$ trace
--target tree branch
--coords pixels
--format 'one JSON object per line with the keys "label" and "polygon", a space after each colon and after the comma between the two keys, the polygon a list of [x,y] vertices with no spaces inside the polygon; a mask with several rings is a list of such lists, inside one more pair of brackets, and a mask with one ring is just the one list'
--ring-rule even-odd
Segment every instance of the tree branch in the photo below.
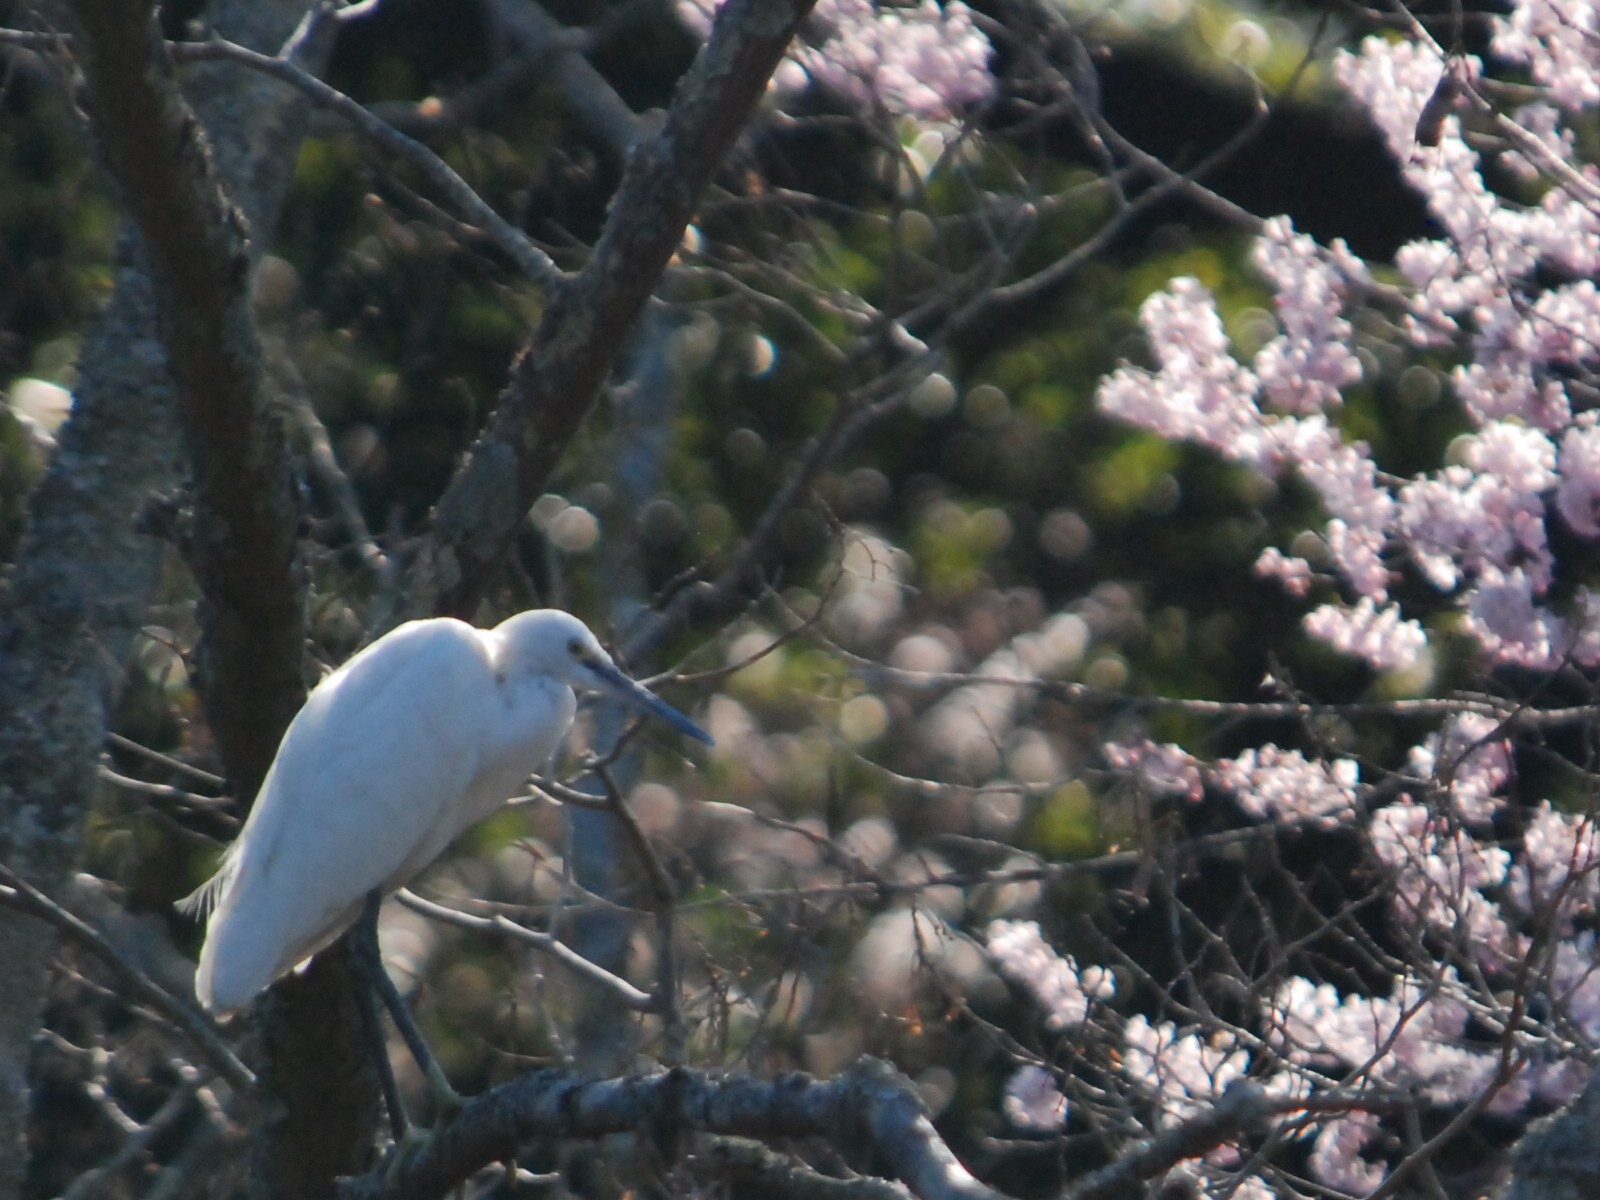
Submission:
{"label": "tree branch", "polygon": [[821,1174],[808,1168],[791,1156],[775,1152],[758,1142],[741,1138],[719,1137],[712,1140],[706,1159],[724,1177],[796,1200],[910,1200],[911,1192],[902,1184],[866,1176],[842,1179]]}
{"label": "tree branch", "polygon": [[690,1131],[758,1138],[826,1136],[838,1144],[867,1146],[891,1164],[897,1176],[922,1200],[1005,1200],[968,1173],[934,1130],[911,1083],[880,1060],[863,1058],[846,1074],[826,1082],[795,1072],[764,1083],[745,1077],[720,1078],[683,1068],[648,1076],[586,1081],[556,1070],[529,1074],[477,1097],[416,1156],[390,1172],[377,1172],[345,1183],[340,1200],[432,1200],[486,1165],[513,1159],[521,1144],[534,1138],[593,1139],[642,1129]]}
{"label": "tree branch", "polygon": [[677,246],[703,190],[741,132],[798,25],[810,9],[812,0],[732,0],[719,11],[711,37],[680,84],[663,129],[636,142],[604,232],[584,270],[557,294],[518,360],[490,427],[436,509],[434,535],[418,559],[412,610],[471,617],[523,516],[542,490],[591,407],[639,312]]}
{"label": "tree branch", "polygon": [[620,163],[646,127],[576,46],[571,35],[539,3],[492,0],[489,6],[495,20],[522,44],[522,53],[535,59],[542,72],[557,85],[578,122],[602,143]]}
{"label": "tree branch", "polygon": [[338,115],[364,136],[421,172],[456,208],[477,224],[496,246],[511,259],[529,280],[551,287],[563,278],[558,266],[519,229],[498,214],[466,181],[428,148],[399,131],[349,97],[281,56],[265,55],[219,38],[203,42],[173,43],[170,48],[174,57],[183,61],[227,61],[265,73],[297,89],[315,103]]}
{"label": "tree branch", "polygon": [[[0,858],[47,895],[58,891],[76,868],[85,814],[98,785],[96,768],[111,714],[124,680],[123,664],[160,579],[164,546],[135,530],[131,517],[151,496],[171,493],[181,473],[173,395],[148,266],[133,237],[120,238],[113,295],[84,339],[69,418],[45,479],[30,498],[27,530],[11,574],[0,631],[6,670],[0,673]],[[215,139],[218,166],[257,225],[271,227],[298,148],[299,100],[268,80],[220,89],[203,69],[186,80],[192,100]],[[13,1194],[21,1185],[21,1127],[28,1106],[24,1070],[35,1034],[56,930],[9,907],[0,916],[0,1120],[0,1194]],[[221,0],[210,8],[211,19],[238,41],[263,46],[284,44],[306,7],[293,1]],[[329,39],[308,35],[294,42],[301,61],[314,63]],[[39,48],[60,50],[64,41],[53,32],[42,36]]]}
{"label": "tree branch", "polygon": [[1268,1120],[1272,1116],[1288,1108],[1304,1107],[1304,1103],[1270,1096],[1255,1083],[1235,1083],[1210,1108],[1117,1157],[1115,1161],[1084,1178],[1067,1192],[1065,1200],[1092,1200],[1129,1195],[1142,1182],[1162,1175],[1182,1161],[1200,1156],[1221,1143]]}
{"label": "tree branch", "polygon": [[401,889],[394,896],[402,905],[424,916],[460,927],[500,935],[525,944],[543,953],[574,974],[597,986],[605,987],[620,1005],[642,1013],[657,1012],[657,1002],[652,996],[580,955],[551,935],[527,928],[502,915],[487,917],[466,913],[427,900],[406,889]]}
{"label": "tree branch", "polygon": [[132,964],[97,930],[50,899],[8,869],[0,865],[0,878],[6,885],[0,887],[0,901],[51,924],[100,960],[136,998],[146,1003],[184,1033],[206,1061],[237,1092],[247,1095],[254,1091],[254,1076],[232,1052],[209,1021],[156,983],[145,973]]}
{"label": "tree branch", "polygon": [[1593,1073],[1581,1094],[1567,1107],[1532,1125],[1513,1151],[1511,1181],[1502,1200],[1556,1200],[1595,1195],[1600,1186],[1600,1100],[1600,1072]]}
{"label": "tree branch", "polygon": [[299,517],[282,430],[268,412],[260,346],[249,306],[247,232],[243,217],[226,196],[201,129],[172,80],[172,66],[149,5],[136,0],[74,4],[83,29],[78,44],[92,117],[105,158],[151,263],[156,303],[193,469],[197,503],[189,556],[205,595],[203,615],[207,712],[237,792],[252,796],[274,755],[278,738],[301,703],[300,658],[304,637],[296,531]]}

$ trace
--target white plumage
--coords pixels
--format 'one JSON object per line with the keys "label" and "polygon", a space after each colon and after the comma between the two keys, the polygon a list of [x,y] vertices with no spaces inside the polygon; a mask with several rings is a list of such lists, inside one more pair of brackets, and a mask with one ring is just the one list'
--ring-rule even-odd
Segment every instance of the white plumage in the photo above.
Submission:
{"label": "white plumage", "polygon": [[497,810],[549,761],[574,718],[576,689],[600,689],[709,743],[706,733],[619,671],[582,621],[554,609],[520,613],[488,631],[448,618],[408,622],[371,644],[317,686],[288,729],[247,821],[214,877],[182,904],[211,915],[196,977],[196,996],[207,1009],[225,1015],[238,1010],[281,975],[331,942],[357,918],[369,892],[397,888],[434,859],[463,830]]}

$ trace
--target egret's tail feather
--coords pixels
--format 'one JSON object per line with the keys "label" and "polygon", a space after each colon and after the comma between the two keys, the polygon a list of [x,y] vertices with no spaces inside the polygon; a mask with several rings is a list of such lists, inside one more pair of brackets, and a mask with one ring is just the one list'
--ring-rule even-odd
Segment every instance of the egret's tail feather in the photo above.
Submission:
{"label": "egret's tail feather", "polygon": [[204,919],[214,911],[222,895],[231,881],[235,872],[234,856],[231,848],[216,872],[197,889],[173,904],[177,910],[196,919]]}

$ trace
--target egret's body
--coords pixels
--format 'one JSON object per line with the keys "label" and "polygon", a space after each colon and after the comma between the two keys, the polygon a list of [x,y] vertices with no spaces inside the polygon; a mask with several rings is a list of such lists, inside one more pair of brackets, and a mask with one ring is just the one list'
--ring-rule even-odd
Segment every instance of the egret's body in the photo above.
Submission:
{"label": "egret's body", "polygon": [[238,1010],[277,978],[335,939],[359,914],[369,893],[396,889],[435,858],[466,828],[491,814],[520,790],[527,777],[545,767],[574,719],[575,687],[605,690],[709,742],[701,730],[622,674],[581,621],[553,609],[520,613],[488,631],[448,618],[409,622],[375,642],[318,685],[287,731],[244,828],[213,879],[191,897],[192,906],[212,910],[196,978],[196,993],[203,1006],[222,1015]]}

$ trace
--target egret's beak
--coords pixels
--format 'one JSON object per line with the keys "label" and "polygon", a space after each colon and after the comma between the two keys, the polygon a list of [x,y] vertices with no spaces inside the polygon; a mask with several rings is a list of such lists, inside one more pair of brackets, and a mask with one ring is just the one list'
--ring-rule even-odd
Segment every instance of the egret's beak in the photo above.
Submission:
{"label": "egret's beak", "polygon": [[713,738],[686,716],[649,691],[612,664],[586,660],[583,665],[592,673],[599,691],[646,714],[659,718],[688,735],[709,745],[715,744]]}

